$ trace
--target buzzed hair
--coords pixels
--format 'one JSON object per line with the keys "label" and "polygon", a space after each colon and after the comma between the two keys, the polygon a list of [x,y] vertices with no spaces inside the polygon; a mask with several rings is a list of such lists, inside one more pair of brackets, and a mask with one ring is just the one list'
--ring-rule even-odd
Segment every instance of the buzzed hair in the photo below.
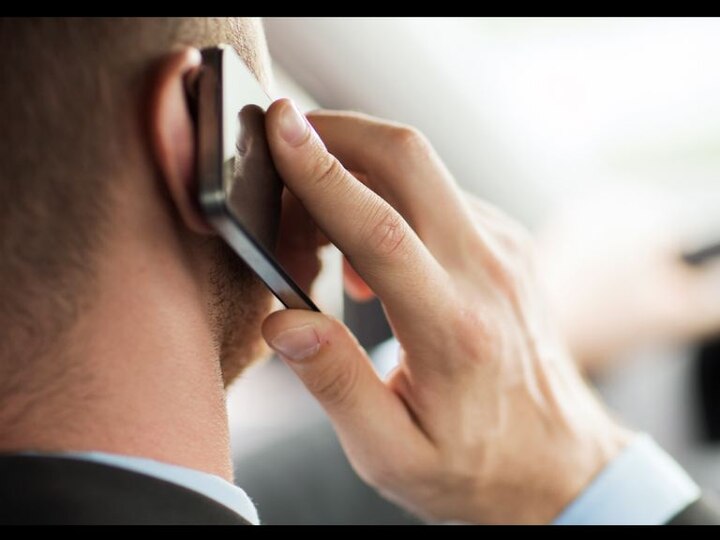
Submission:
{"label": "buzzed hair", "polygon": [[186,18],[101,19],[97,18],[0,19],[0,129],[3,134],[0,149],[0,359],[0,397],[4,394],[19,363],[50,355],[58,341],[91,299],[96,252],[106,231],[110,181],[124,166],[124,141],[138,133],[134,127],[143,119],[142,103],[147,78],[154,63],[178,44],[200,47],[226,42],[234,45],[251,69],[262,79],[255,25],[243,19]]}

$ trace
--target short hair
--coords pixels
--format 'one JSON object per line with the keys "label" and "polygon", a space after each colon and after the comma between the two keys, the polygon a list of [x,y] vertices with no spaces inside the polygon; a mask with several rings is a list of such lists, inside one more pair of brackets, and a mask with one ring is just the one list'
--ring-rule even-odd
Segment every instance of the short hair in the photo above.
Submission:
{"label": "short hair", "polygon": [[0,18],[0,129],[3,135],[0,147],[0,358],[0,393],[19,362],[54,354],[52,349],[91,299],[95,260],[93,255],[102,240],[108,215],[109,180],[123,168],[123,142],[132,135],[129,126],[142,123],[141,98],[151,65],[179,43],[201,47],[225,42],[232,43],[251,69],[263,79],[255,23],[237,18],[112,18]]}

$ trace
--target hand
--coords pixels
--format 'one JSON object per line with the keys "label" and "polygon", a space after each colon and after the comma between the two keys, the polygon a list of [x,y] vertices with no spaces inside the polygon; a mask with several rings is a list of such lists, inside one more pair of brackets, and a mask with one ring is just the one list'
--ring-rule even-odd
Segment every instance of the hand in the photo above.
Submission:
{"label": "hand", "polygon": [[[628,434],[611,420],[578,375],[575,366],[545,323],[542,305],[537,299],[528,236],[499,212],[480,202],[468,202],[426,140],[412,129],[349,113],[322,113],[310,115],[317,134],[288,101],[278,101],[269,108],[266,121],[271,150],[281,176],[327,237],[343,252],[354,269],[381,299],[402,350],[399,366],[386,381],[380,380],[361,347],[343,324],[321,314],[294,310],[275,312],[264,322],[263,333],[269,344],[283,357],[328,412],[348,457],[360,476],[388,497],[427,519],[472,522],[550,522],[627,442]],[[367,186],[347,170],[360,173]]]}
{"label": "hand", "polygon": [[720,264],[713,260],[698,268],[689,267],[679,257],[687,242],[709,230],[717,230],[718,223],[702,223],[716,214],[717,202],[703,193],[703,200],[658,189],[623,186],[592,191],[565,201],[542,229],[539,239],[541,271],[551,309],[575,359],[586,369],[598,371],[606,367],[621,354],[647,344],[688,341],[717,333],[720,329]]}

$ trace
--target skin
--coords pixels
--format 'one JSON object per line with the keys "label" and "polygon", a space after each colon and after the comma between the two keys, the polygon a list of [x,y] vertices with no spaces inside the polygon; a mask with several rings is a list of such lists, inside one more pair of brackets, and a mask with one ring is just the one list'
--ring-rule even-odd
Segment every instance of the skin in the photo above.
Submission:
{"label": "skin", "polygon": [[[580,377],[561,340],[546,322],[527,234],[498,211],[462,192],[425,139],[411,128],[355,114],[326,112],[311,115],[312,127],[287,100],[279,100],[267,111],[266,126],[273,156],[287,186],[282,229],[287,232],[280,247],[280,260],[303,273],[303,286],[309,285],[317,271],[316,247],[330,239],[347,257],[345,281],[357,296],[379,295],[403,349],[400,367],[384,382],[377,377],[365,354],[344,325],[321,314],[288,310],[272,314],[264,321],[263,334],[327,411],[358,474],[388,497],[428,519],[476,522],[548,522],[556,516],[628,442],[631,434],[612,420]],[[18,399],[1,412],[2,450],[101,451],[148,457],[232,479],[225,398],[226,384],[260,352],[255,337],[270,305],[270,295],[230,255],[197,212],[193,169],[195,142],[184,93],[185,80],[199,65],[199,51],[185,47],[169,54],[155,69],[148,96],[150,149],[129,157],[125,177],[114,179],[127,188],[117,193],[98,271],[98,295],[57,349],[57,358],[70,358],[60,386],[33,398]]]}
{"label": "skin", "polygon": [[272,306],[270,295],[231,254],[198,214],[195,203],[194,140],[192,119],[186,105],[184,79],[200,65],[199,50],[180,47],[157,64],[147,83],[148,136],[136,139],[151,142],[147,150],[128,143],[125,175],[112,180],[123,189],[115,190],[107,236],[99,253],[95,296],[72,329],[54,349],[56,364],[43,380],[36,379],[0,412],[0,450],[71,451],[99,451],[146,457],[211,473],[232,481],[232,472],[226,408],[226,384],[262,352],[259,325]]}
{"label": "skin", "polygon": [[[310,115],[311,127],[288,101],[279,101],[267,111],[268,134],[274,159],[287,185],[329,239],[342,250],[356,274],[351,280],[364,282],[381,300],[402,350],[399,367],[384,382],[378,378],[364,351],[342,323],[317,313],[288,310],[272,314],[264,323],[263,335],[325,408],[357,473],[386,496],[426,519],[483,523],[546,523],[552,520],[629,441],[632,435],[613,421],[578,374],[576,366],[547,320],[538,294],[529,238],[519,227],[491,206],[463,194],[424,137],[412,129],[356,114],[328,112]],[[347,171],[358,171],[364,183]]]}
{"label": "skin", "polygon": [[[424,517],[479,522],[548,522],[620,450],[628,435],[613,423],[582,382],[554,334],[542,325],[542,307],[534,295],[532,266],[525,255],[526,239],[509,221],[479,201],[469,203],[425,140],[412,129],[356,115],[325,113],[311,118],[339,161],[330,154],[306,121],[283,99],[270,108],[265,120],[273,157],[289,189],[283,228],[295,230],[281,246],[281,260],[306,271],[303,281],[311,282],[316,266],[315,248],[327,238],[344,252],[349,263],[348,281],[365,282],[383,301],[404,351],[400,369],[386,382],[380,381],[346,327],[319,314],[283,310],[269,317],[262,328],[269,344],[281,353],[328,412],[358,473],[384,494]],[[108,235],[99,258],[96,297],[58,349],[58,358],[72,358],[60,387],[2,413],[15,421],[3,423],[2,450],[99,451],[147,457],[232,479],[225,397],[225,383],[255,355],[254,335],[269,307],[269,295],[221,254],[222,245],[198,213],[195,201],[193,128],[184,93],[185,80],[200,65],[199,51],[186,47],[168,55],[153,72],[148,95],[150,158],[144,161],[128,152],[127,177],[119,178]],[[367,186],[348,173],[345,167],[357,172]],[[525,448],[537,449],[528,461]],[[426,189],[411,189],[419,181]]]}

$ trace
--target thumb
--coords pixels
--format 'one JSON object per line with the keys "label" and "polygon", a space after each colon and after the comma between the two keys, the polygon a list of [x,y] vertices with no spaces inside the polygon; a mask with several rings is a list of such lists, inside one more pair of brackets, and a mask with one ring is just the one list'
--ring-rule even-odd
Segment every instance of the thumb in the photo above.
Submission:
{"label": "thumb", "polygon": [[292,368],[308,389],[331,415],[352,416],[379,399],[387,399],[389,391],[376,374],[366,354],[350,331],[340,322],[323,314],[301,310],[283,310],[271,314],[263,324],[262,333],[269,346]]}
{"label": "thumb", "polygon": [[377,468],[373,462],[393,452],[382,452],[390,446],[396,447],[398,439],[412,441],[422,437],[401,399],[383,383],[375,371],[367,355],[344,324],[320,313],[301,310],[281,310],[270,315],[263,324],[262,333],[269,346],[289,365],[327,412],[350,459],[360,473]]}

